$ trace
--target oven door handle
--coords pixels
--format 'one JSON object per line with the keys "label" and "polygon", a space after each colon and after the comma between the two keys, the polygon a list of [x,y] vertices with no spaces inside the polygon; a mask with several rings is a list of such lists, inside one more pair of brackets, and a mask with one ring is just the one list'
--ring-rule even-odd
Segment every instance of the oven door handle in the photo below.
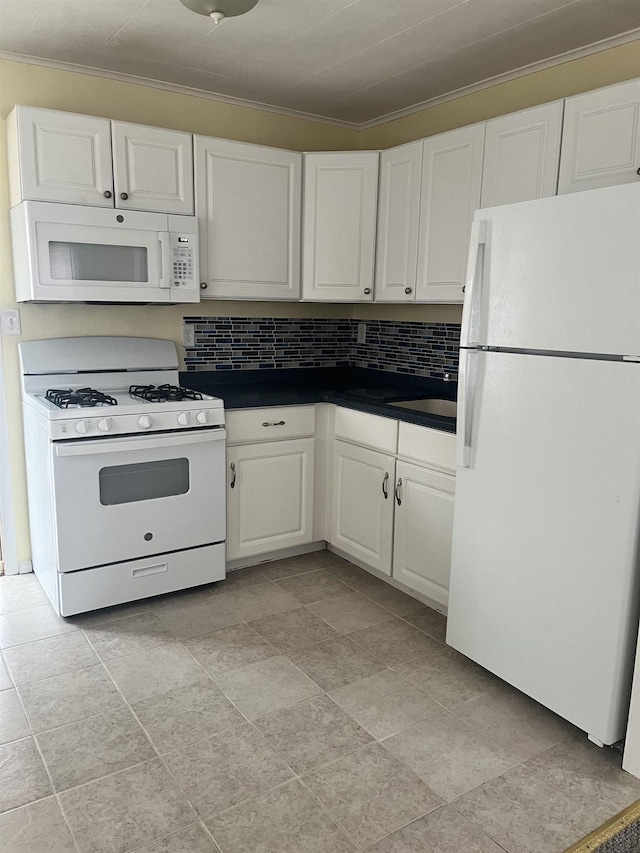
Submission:
{"label": "oven door handle", "polygon": [[83,456],[131,451],[152,450],[169,447],[181,447],[224,440],[226,436],[226,432],[223,428],[199,431],[174,433],[170,434],[118,437],[97,440],[85,439],[78,441],[62,441],[54,444],[56,456],[61,457]]}

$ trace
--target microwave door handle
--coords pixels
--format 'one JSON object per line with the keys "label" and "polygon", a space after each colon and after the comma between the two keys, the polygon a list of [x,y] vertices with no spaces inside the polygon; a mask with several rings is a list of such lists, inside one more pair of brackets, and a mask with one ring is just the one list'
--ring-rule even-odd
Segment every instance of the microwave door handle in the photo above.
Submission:
{"label": "microwave door handle", "polygon": [[159,286],[162,290],[170,288],[171,282],[171,277],[170,236],[168,232],[159,232],[158,237],[160,244],[160,254],[161,272]]}

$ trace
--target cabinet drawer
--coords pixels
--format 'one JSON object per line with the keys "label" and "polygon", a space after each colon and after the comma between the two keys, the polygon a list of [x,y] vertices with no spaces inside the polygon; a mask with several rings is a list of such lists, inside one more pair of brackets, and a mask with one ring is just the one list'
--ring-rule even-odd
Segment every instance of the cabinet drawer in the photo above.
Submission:
{"label": "cabinet drawer", "polygon": [[426,464],[453,470],[456,466],[455,457],[456,441],[455,434],[402,422],[399,423],[398,456]]}
{"label": "cabinet drawer", "polygon": [[389,453],[395,453],[397,446],[398,423],[396,420],[345,408],[337,407],[335,421],[335,437],[385,451]]}
{"label": "cabinet drawer", "polygon": [[315,405],[306,406],[276,407],[255,409],[235,410],[227,412],[227,426],[228,444],[237,443],[263,441],[271,441],[302,436],[312,436],[315,432]]}

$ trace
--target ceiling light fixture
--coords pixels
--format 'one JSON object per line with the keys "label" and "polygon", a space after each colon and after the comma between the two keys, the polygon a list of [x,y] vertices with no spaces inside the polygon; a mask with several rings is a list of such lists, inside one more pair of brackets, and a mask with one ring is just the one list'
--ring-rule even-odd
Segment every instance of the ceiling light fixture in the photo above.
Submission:
{"label": "ceiling light fixture", "polygon": [[217,25],[226,18],[241,15],[253,9],[257,4],[258,0],[179,0],[183,5],[192,11],[204,16],[208,16]]}

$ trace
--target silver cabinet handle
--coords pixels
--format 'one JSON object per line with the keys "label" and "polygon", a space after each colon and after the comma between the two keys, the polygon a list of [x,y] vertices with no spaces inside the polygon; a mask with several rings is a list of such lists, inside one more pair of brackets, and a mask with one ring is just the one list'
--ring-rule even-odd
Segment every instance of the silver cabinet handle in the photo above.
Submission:
{"label": "silver cabinet handle", "polygon": [[120,194],[120,198],[123,200],[127,200],[129,198],[128,193],[124,192],[121,192]]}
{"label": "silver cabinet handle", "polygon": [[388,490],[387,486],[389,478],[389,473],[387,472],[386,471],[382,482],[382,490],[385,500],[387,500],[389,496]]}
{"label": "silver cabinet handle", "polygon": [[408,295],[412,293],[412,288],[410,287],[405,287],[404,292]]}
{"label": "silver cabinet handle", "polygon": [[200,285],[200,289],[205,290],[208,288],[208,283],[206,282],[201,282]]}
{"label": "silver cabinet handle", "polygon": [[396,500],[399,507],[402,504],[401,489],[403,481],[402,478],[399,478],[396,485],[395,494]]}
{"label": "silver cabinet handle", "polygon": [[369,287],[365,288],[364,288],[363,292],[365,295],[369,295],[371,292],[371,288],[367,288]]}
{"label": "silver cabinet handle", "polygon": [[104,190],[103,196],[107,198],[111,198],[112,196],[112,192],[108,190],[106,190],[105,192]]}
{"label": "silver cabinet handle", "polygon": [[262,425],[264,427],[276,426],[280,426],[285,425],[285,422],[286,421],[282,420],[278,422],[263,422]]}
{"label": "silver cabinet handle", "polygon": [[235,488],[237,475],[236,472],[236,466],[234,462],[230,462],[230,468],[232,472],[232,479],[230,484],[230,488],[233,489]]}

